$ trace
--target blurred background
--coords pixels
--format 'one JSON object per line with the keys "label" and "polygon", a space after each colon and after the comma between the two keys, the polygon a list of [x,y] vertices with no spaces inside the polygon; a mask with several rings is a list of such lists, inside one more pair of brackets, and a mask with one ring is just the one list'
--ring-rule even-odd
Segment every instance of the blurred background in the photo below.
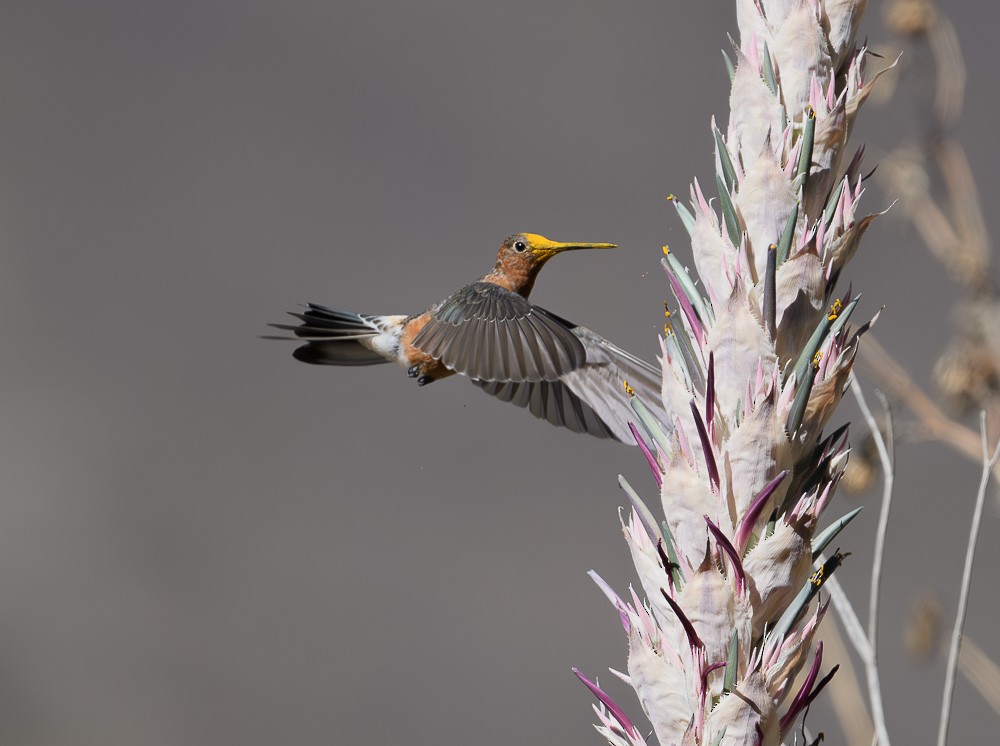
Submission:
{"label": "blurred background", "polygon": [[[560,257],[537,284],[533,300],[652,360],[666,291],[660,245],[689,258],[687,235],[665,197],[712,175],[711,115],[726,121],[728,86],[719,51],[736,28],[733,3],[465,2],[387,3],[6,0],[0,19],[0,340],[0,742],[25,745],[593,743],[591,696],[570,673],[571,665],[601,679],[633,715],[639,706],[606,669],[625,667],[625,641],[616,615],[585,574],[592,567],[621,590],[633,579],[618,522],[618,472],[653,494],[639,451],[555,429],[454,379],[420,389],[397,368],[324,369],[296,363],[289,345],[258,338],[306,300],[376,313],[414,313],[490,268],[503,237],[524,229],[564,240],[615,241],[621,249]],[[980,466],[930,436],[895,394],[897,482],[885,569],[880,644],[887,719],[897,743],[927,743],[936,731],[944,668],[933,621],[951,624]],[[870,60],[873,71],[906,49],[892,81],[863,111],[853,143],[867,142],[869,166],[884,163],[864,198],[868,212],[882,210],[901,195],[883,187],[900,144],[922,153],[945,133],[972,152],[969,176],[987,204],[999,190],[994,10],[970,0],[946,4],[967,68],[967,80],[943,79],[959,102],[941,114],[941,39],[927,32],[929,4],[871,2],[862,34],[888,58]],[[969,290],[927,250],[919,203],[903,201],[874,225],[848,272],[868,316],[885,304],[875,337],[935,402],[934,366],[961,327],[953,309]],[[828,516],[868,506],[838,542],[853,555],[838,575],[864,615],[881,483],[858,495],[842,488]],[[978,551],[967,631],[991,659],[1000,657],[995,631],[998,510],[990,502]],[[989,742],[997,716],[979,691],[961,678],[950,732],[957,743]],[[824,695],[808,722],[835,742],[850,741]],[[924,203],[947,211],[950,183],[929,164]],[[906,643],[916,607],[924,610],[922,653]],[[976,416],[942,408],[976,430]],[[853,432],[860,453],[867,431],[858,421]],[[982,225],[986,253],[995,212]],[[861,371],[866,390],[886,385]]]}

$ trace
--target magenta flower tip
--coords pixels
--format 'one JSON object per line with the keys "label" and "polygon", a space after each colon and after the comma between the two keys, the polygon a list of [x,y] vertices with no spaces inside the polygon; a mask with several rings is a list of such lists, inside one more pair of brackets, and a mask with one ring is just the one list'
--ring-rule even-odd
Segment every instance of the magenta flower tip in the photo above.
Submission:
{"label": "magenta flower tip", "polygon": [[632,422],[628,422],[628,426],[641,451],[646,459],[658,488],[662,488],[662,476],[658,462],[636,427]]}
{"label": "magenta flower tip", "polygon": [[790,472],[786,469],[782,471],[764,487],[751,504],[737,531],[736,540],[736,547],[741,552],[745,551],[749,542],[753,530],[761,516],[763,510],[773,493]]}
{"label": "magenta flower tip", "polygon": [[673,612],[680,622],[688,639],[689,644],[692,649],[701,650],[704,648],[704,644],[698,635],[691,622],[677,603],[665,590],[661,588],[661,592]]}
{"label": "magenta flower tip", "polygon": [[601,688],[591,681],[574,666],[571,670],[578,678],[608,710],[630,737],[634,738],[638,737],[639,733],[637,729],[627,716],[608,694],[606,694]]}
{"label": "magenta flower tip", "polygon": [[717,491],[720,487],[720,475],[715,457],[704,421],[697,407],[696,403],[692,398],[690,405],[692,413],[702,446],[707,469],[712,484]]}
{"label": "magenta flower tip", "polygon": [[707,514],[704,518],[717,543],[729,559],[737,578],[737,588],[742,593],[746,587],[746,575],[739,554],[728,538],[716,524],[712,521]]}

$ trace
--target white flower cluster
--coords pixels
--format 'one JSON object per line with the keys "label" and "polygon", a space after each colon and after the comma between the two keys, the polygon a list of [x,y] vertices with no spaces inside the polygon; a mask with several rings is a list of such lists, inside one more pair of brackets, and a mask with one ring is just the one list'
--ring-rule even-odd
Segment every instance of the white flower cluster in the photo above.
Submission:
{"label": "white flower cluster", "polygon": [[[626,601],[596,578],[618,611],[629,638],[627,675],[660,744],[778,744],[826,682],[818,680],[820,643],[800,690],[791,692],[792,681],[807,662],[825,608],[816,598],[821,585],[843,558],[838,552],[822,565],[818,556],[854,514],[849,514],[819,534],[817,526],[847,463],[846,427],[824,437],[823,429],[842,397],[865,325],[855,329],[848,322],[858,302],[849,289],[837,298],[837,281],[874,216],[857,217],[862,149],[845,164],[845,148],[855,116],[873,86],[864,76],[866,50],[854,48],[864,0],[737,0],[741,44],[731,68],[730,122],[724,134],[714,125],[717,203],[711,203],[696,180],[692,187],[690,208],[673,200],[691,238],[698,282],[665,247],[664,265],[677,306],[669,315],[663,339],[663,405],[669,421],[661,422],[635,397],[636,436],[659,484],[664,520],[659,521],[625,480],[621,480],[632,507],[623,525],[645,599],[633,591]],[[639,730],[599,687],[578,674],[598,697],[599,731],[615,745],[646,743]]]}

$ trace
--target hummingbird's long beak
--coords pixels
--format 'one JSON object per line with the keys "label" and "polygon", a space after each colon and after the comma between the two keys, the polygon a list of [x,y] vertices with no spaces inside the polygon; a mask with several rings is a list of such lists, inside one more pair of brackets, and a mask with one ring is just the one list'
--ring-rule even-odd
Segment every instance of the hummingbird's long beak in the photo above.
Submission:
{"label": "hummingbird's long beak", "polygon": [[612,249],[618,247],[614,244],[607,243],[556,242],[537,234],[524,234],[528,239],[531,253],[537,261],[545,261],[563,251],[589,249]]}

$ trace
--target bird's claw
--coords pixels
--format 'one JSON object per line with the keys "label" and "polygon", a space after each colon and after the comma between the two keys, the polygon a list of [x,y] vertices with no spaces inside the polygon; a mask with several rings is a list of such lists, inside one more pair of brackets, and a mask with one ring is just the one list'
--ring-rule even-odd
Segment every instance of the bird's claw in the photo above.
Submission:
{"label": "bird's claw", "polygon": [[406,375],[411,378],[415,378],[419,375],[420,371],[420,365],[414,365],[409,367],[406,371]]}
{"label": "bird's claw", "polygon": [[421,375],[417,380],[417,386],[423,386],[433,381],[434,380],[431,376],[427,375]]}

